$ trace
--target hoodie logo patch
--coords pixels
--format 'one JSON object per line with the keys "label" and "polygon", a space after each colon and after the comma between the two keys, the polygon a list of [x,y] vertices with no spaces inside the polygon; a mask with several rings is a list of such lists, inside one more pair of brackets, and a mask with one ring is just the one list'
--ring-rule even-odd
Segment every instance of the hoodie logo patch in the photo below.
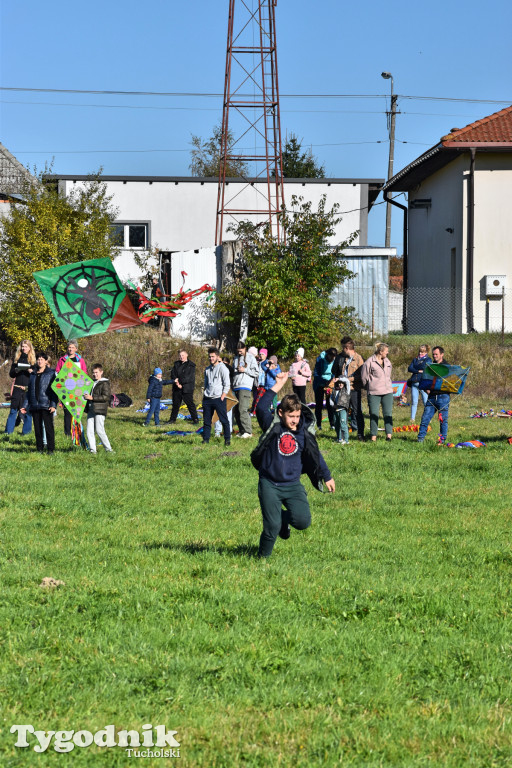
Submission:
{"label": "hoodie logo patch", "polygon": [[296,453],[298,449],[298,444],[294,436],[289,432],[285,432],[280,435],[278,442],[278,449],[280,454],[284,456],[290,456]]}

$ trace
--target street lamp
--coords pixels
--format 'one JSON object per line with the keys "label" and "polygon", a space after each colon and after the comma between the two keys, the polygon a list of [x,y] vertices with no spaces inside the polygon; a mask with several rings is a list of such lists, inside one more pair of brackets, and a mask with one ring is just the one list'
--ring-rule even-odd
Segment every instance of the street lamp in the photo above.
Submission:
{"label": "street lamp", "polygon": [[[391,97],[390,112],[386,112],[388,119],[388,126],[390,143],[389,150],[388,172],[387,181],[393,176],[394,153],[395,133],[395,125],[397,98],[393,88],[394,84],[393,75],[389,72],[382,72],[380,77],[391,81]],[[389,249],[391,238],[391,205],[388,201],[386,209],[386,222],[385,247]]]}

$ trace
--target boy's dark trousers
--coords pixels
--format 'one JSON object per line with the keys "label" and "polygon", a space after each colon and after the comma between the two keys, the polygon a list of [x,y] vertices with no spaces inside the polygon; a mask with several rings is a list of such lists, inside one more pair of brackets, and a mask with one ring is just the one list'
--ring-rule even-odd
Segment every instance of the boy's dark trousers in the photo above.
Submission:
{"label": "boy's dark trousers", "polygon": [[362,410],[361,391],[352,389],[350,393],[350,404],[351,412],[350,425],[354,433],[357,429],[358,437],[364,437],[364,416]]}
{"label": "boy's dark trousers", "polygon": [[334,410],[330,402],[330,395],[325,392],[325,386],[315,390],[315,413],[317,426],[320,430],[322,427],[323,405],[324,397],[325,399],[330,428],[334,426]]}
{"label": "boy's dark trousers", "polygon": [[193,398],[193,393],[186,393],[176,387],[172,390],[172,409],[170,418],[170,422],[175,422],[181,405],[182,400],[188,408],[192,421],[197,423],[198,419],[197,410]]}
{"label": "boy's dark trousers", "polygon": [[272,552],[276,540],[282,527],[288,525],[300,530],[308,528],[311,523],[311,516],[308,499],[303,485],[299,482],[283,486],[276,486],[264,477],[259,478],[258,493],[263,519],[263,529],[260,539],[258,557],[268,557]]}
{"label": "boy's dark trousers", "polygon": [[220,398],[211,398],[205,397],[203,400],[203,442],[208,443],[210,438],[213,412],[217,412],[220,421],[223,427],[224,443],[230,444],[231,432],[227,415],[226,400]]}
{"label": "boy's dark trousers", "polygon": [[48,453],[53,453],[55,449],[54,422],[53,415],[49,410],[37,409],[31,412],[33,421],[37,452],[43,452],[44,448],[43,439],[43,425],[46,432],[47,447]]}

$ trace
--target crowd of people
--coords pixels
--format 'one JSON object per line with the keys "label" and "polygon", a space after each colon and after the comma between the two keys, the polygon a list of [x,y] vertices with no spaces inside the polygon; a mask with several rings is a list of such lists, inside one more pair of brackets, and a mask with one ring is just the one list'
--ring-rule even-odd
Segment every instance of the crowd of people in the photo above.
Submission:
{"label": "crowd of people", "polygon": [[[300,480],[301,474],[307,473],[315,489],[335,492],[335,483],[318,446],[316,433],[323,428],[324,406],[327,412],[327,422],[341,445],[349,444],[350,433],[360,441],[366,441],[362,394],[366,390],[370,424],[370,440],[377,441],[379,417],[382,412],[386,442],[391,440],[393,431],[393,398],[392,365],[388,357],[388,344],[377,343],[371,356],[364,360],[356,350],[353,338],[343,337],[340,352],[333,346],[320,352],[312,369],[302,347],[298,347],[288,371],[282,371],[276,356],[239,342],[233,360],[223,357],[215,346],[208,349],[209,364],[204,369],[202,407],[202,443],[209,444],[213,423],[216,434],[223,435],[225,447],[231,444],[233,415],[241,439],[253,438],[252,418],[256,416],[262,434],[250,457],[259,474],[258,492],[263,521],[258,553],[261,558],[269,558],[278,537],[289,539],[291,527],[302,531],[310,525],[311,517],[308,499]],[[30,434],[33,423],[37,451],[52,454],[55,449],[54,417],[58,406],[58,398],[52,386],[57,372],[71,359],[87,374],[87,364],[79,353],[77,340],[71,340],[54,370],[46,352],[36,352],[30,340],[23,340],[17,348],[10,371],[13,380],[9,410],[5,430],[8,439],[19,422],[23,422],[22,435]],[[149,378],[146,398],[148,406],[143,426],[159,426],[163,386],[172,386],[172,406],[169,423],[176,423],[182,402],[187,407],[193,425],[200,423],[194,396],[196,382],[196,364],[189,359],[187,350],[181,349],[167,379],[157,366]],[[422,344],[410,365],[411,421],[415,419],[420,395],[424,405],[417,441],[424,441],[432,417],[437,411],[441,425],[440,441],[444,442],[447,436],[450,395],[433,393],[419,387],[427,365],[445,362],[443,347],[433,347],[431,359],[429,344]],[[97,362],[91,369],[93,384],[90,394],[86,394],[87,436],[89,453],[96,454],[96,434],[106,452],[113,452],[104,426],[111,397],[110,381],[103,374],[103,366]],[[71,414],[64,408],[64,434],[70,437],[72,428]],[[313,410],[306,404],[306,389],[311,381],[314,397]],[[278,402],[278,395],[290,379],[293,391]]]}
{"label": "crowd of people", "polygon": [[[341,350],[331,347],[321,352],[310,367],[303,347],[298,348],[286,374],[302,407],[306,405],[306,387],[312,382],[316,428],[322,431],[325,407],[329,427],[334,430],[339,443],[348,445],[350,436],[360,441],[366,441],[362,394],[366,390],[370,427],[370,441],[377,441],[379,417],[382,412],[386,440],[391,441],[393,430],[393,398],[392,365],[388,357],[389,347],[384,343],[376,343],[373,354],[366,360],[356,351],[353,339],[345,336],[341,341]],[[253,438],[252,420],[262,399],[269,391],[273,392],[270,410],[275,411],[277,403],[276,383],[282,372],[277,357],[264,348],[248,347],[240,340],[233,360],[223,356],[213,347],[208,350],[209,364],[204,371],[203,392],[203,442],[209,442],[213,420],[216,434],[223,433],[225,445],[230,444],[234,421],[241,439]],[[59,401],[51,387],[54,378],[66,361],[72,360],[87,374],[87,365],[78,350],[78,342],[70,339],[54,370],[46,353],[36,353],[30,340],[23,340],[17,348],[10,371],[13,380],[8,418],[5,427],[6,435],[12,434],[17,424],[22,422],[22,435],[29,435],[34,424],[37,450],[54,451],[53,417]],[[193,426],[200,422],[194,395],[196,384],[196,364],[190,359],[186,349],[181,349],[166,380],[160,367],[155,368],[149,379],[146,397],[148,405],[144,426],[149,426],[153,418],[156,427],[160,424],[161,400],[164,386],[172,386],[172,406],[169,423],[175,424],[182,404],[187,407]],[[444,362],[444,349],[438,346],[433,348],[431,358],[429,344],[419,346],[418,353],[410,363],[411,423],[415,422],[420,397],[424,407],[417,439],[423,443],[431,418],[438,412],[441,425],[440,440],[445,442],[447,435],[450,395],[430,393],[419,385],[427,365]],[[94,434],[98,435],[106,451],[112,450],[104,429],[110,395],[110,384],[99,363],[92,367],[94,387],[87,399],[87,431],[91,452],[96,453]],[[64,407],[64,435],[71,436],[71,413]]]}

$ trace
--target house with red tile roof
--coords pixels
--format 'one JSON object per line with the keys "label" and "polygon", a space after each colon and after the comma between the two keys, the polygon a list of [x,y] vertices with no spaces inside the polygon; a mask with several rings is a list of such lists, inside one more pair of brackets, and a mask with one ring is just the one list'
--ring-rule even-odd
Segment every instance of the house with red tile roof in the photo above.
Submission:
{"label": "house with red tile roof", "polygon": [[408,206],[401,206],[404,217],[404,292],[406,304],[406,329],[408,333],[463,333],[501,330],[503,316],[508,333],[512,331],[512,105],[461,129],[454,128],[434,146],[392,177],[384,187],[384,197],[391,200],[399,192],[407,192]]}

